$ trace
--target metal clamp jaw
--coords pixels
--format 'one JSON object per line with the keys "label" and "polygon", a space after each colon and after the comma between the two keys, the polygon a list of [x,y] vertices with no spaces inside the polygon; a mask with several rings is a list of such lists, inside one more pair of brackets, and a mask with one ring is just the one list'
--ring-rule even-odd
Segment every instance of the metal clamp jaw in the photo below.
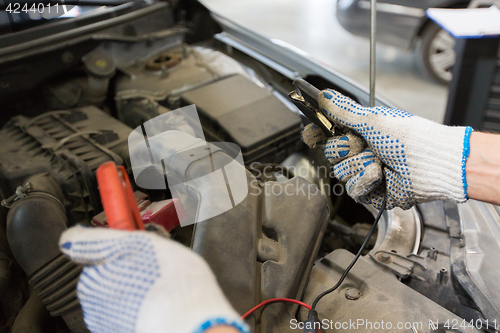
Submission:
{"label": "metal clamp jaw", "polygon": [[293,82],[295,89],[290,92],[288,96],[305,116],[313,123],[321,128],[326,135],[330,137],[335,135],[335,124],[329,120],[327,116],[319,109],[318,98],[321,91],[303,79],[298,79]]}

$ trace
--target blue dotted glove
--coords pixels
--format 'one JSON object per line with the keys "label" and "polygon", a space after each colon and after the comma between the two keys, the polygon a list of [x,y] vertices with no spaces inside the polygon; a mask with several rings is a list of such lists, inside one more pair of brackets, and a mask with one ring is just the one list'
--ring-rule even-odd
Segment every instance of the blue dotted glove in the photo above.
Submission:
{"label": "blue dotted glove", "polygon": [[325,144],[325,154],[329,161],[334,164],[334,174],[340,180],[346,182],[347,193],[358,202],[372,205],[378,209],[386,191],[388,196],[387,209],[398,207],[408,209],[418,203],[436,200],[452,200],[458,202],[467,201],[467,186],[465,167],[470,148],[471,127],[448,127],[413,115],[405,111],[383,107],[366,108],[361,106],[349,98],[333,90],[325,90],[320,93],[319,100],[320,108],[337,124],[346,131],[345,135],[327,138],[317,126],[309,124],[304,130],[303,135],[304,142],[313,148],[320,144]]}
{"label": "blue dotted glove", "polygon": [[202,333],[210,328],[220,325],[231,326],[244,333],[250,332],[247,325],[242,322],[223,294],[206,262],[199,256],[183,246],[177,243],[150,232],[137,232],[120,231],[102,228],[87,228],[76,226],[63,233],[60,240],[60,249],[75,262],[85,265],[77,286],[77,293],[83,310],[85,323],[91,332],[149,332]]}

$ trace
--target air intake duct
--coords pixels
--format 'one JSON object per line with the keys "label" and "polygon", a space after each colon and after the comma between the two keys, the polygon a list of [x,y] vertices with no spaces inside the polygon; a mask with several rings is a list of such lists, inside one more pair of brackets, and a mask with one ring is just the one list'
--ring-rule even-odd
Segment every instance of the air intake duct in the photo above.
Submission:
{"label": "air intake duct", "polygon": [[82,268],[63,256],[58,247],[58,241],[62,233],[67,227],[67,219],[65,209],[61,202],[54,196],[45,192],[30,192],[27,196],[15,202],[10,209],[7,218],[7,239],[12,252],[16,260],[30,279],[29,282],[40,297],[52,316],[62,316],[71,332],[88,332],[84,322],[81,308],[76,295],[76,285]]}

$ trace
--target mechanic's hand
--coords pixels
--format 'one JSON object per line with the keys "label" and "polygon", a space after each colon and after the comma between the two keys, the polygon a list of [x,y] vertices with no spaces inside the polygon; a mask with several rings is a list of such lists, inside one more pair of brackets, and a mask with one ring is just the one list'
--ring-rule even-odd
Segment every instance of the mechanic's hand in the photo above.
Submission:
{"label": "mechanic's hand", "polygon": [[132,232],[98,228],[88,228],[77,226],[63,232],[60,241],[60,249],[75,262],[85,265],[77,287],[78,297],[83,309],[85,323],[92,332],[158,332],[199,333],[207,331],[216,326],[231,326],[242,332],[249,332],[248,328],[243,322],[224,296],[208,264],[199,256],[180,244],[150,232],[138,231]]}
{"label": "mechanic's hand", "polygon": [[469,140],[472,129],[468,127],[450,127],[436,123],[401,110],[384,107],[365,108],[340,93],[329,89],[321,92],[319,96],[319,105],[332,120],[348,131],[346,135],[328,138],[324,135],[319,127],[311,124],[304,129],[303,136],[304,142],[313,148],[319,143],[326,143],[325,155],[334,166],[334,174],[340,181],[346,181],[346,188],[349,195],[358,202],[375,205],[379,209],[385,192],[387,192],[387,210],[396,207],[407,209],[418,203],[436,200],[453,200],[457,202],[467,201],[467,185],[465,167],[470,148]]}

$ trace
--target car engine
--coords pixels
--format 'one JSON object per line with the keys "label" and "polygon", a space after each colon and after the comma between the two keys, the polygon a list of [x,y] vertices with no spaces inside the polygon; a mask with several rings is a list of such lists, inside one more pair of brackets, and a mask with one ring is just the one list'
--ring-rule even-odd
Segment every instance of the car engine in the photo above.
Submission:
{"label": "car engine", "polygon": [[[311,304],[316,296],[336,283],[366,237],[377,211],[356,203],[343,192],[343,184],[334,179],[332,168],[320,149],[311,150],[301,143],[300,132],[308,121],[286,97],[293,81],[271,67],[269,63],[224,43],[225,33],[202,5],[169,5],[161,2],[142,16],[93,33],[90,39],[77,38],[52,48],[34,49],[17,56],[0,56],[2,113],[0,121],[0,194],[2,202],[0,217],[0,332],[87,332],[75,289],[82,268],[68,260],[59,250],[58,241],[62,231],[77,224],[93,227],[105,225],[95,173],[100,165],[111,160],[132,173],[128,139],[133,130],[153,118],[195,103],[207,141],[237,143],[245,161],[249,195],[231,210],[193,226],[177,227],[170,232],[171,238],[190,247],[208,262],[228,300],[242,314],[264,300],[279,297],[293,298]],[[500,208],[471,200],[462,206],[447,202],[424,203],[409,210],[394,209],[383,213],[377,232],[341,287],[324,298],[317,308],[320,319],[325,320],[326,331],[443,332],[495,332],[500,319],[500,287],[496,262],[500,252]],[[287,332],[297,330],[308,314],[296,304],[276,303],[246,320],[255,332]],[[142,188],[133,183],[137,202],[158,203],[173,199],[169,190]],[[361,102],[357,92],[312,74],[303,77],[322,88],[333,87]],[[182,172],[195,172],[188,168],[203,158],[194,157]]]}

